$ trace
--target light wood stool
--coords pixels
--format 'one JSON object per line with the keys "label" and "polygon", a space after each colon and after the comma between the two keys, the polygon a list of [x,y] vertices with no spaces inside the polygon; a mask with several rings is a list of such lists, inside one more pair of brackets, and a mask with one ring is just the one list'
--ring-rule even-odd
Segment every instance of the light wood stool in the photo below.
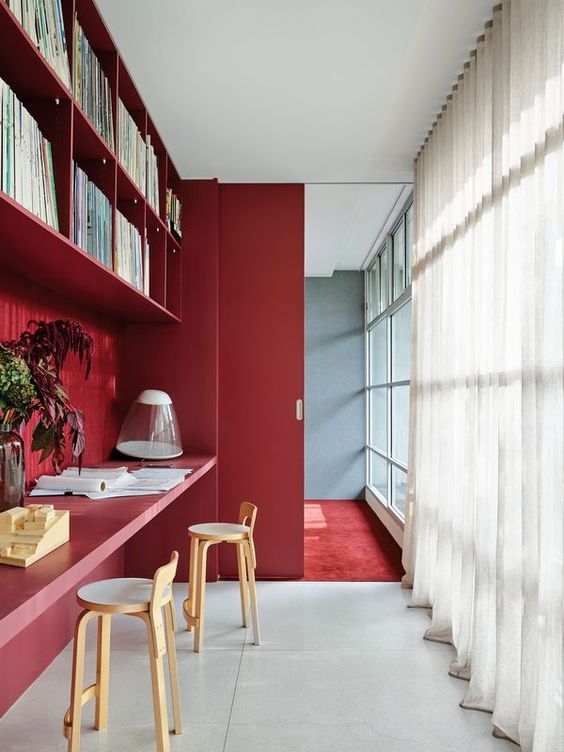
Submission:
{"label": "light wood stool", "polygon": [[[95,698],[95,727],[100,730],[108,726],[110,640],[111,614],[131,615],[142,619],[147,627],[157,748],[158,752],[169,752],[169,732],[163,659],[167,653],[174,715],[174,730],[177,735],[182,733],[176,653],[174,633],[176,622],[172,590],[172,583],[177,570],[178,554],[175,550],[170,562],[157,570],[153,579],[129,578],[112,579],[91,583],[79,589],[77,596],[78,603],[85,609],[78,617],[75,629],[70,706],[64,717],[64,734],[68,741],[68,752],[79,752],[82,706],[91,699]],[[98,645],[95,683],[84,690],[85,639],[88,622],[94,618],[98,618]]]}
{"label": "light wood stool", "polygon": [[242,626],[247,627],[248,623],[247,576],[249,590],[253,625],[254,645],[260,645],[260,638],[255,579],[256,557],[253,536],[254,527],[258,510],[255,505],[243,501],[240,507],[238,524],[222,523],[207,523],[191,526],[188,531],[191,539],[188,599],[184,600],[183,608],[188,630],[195,629],[194,642],[194,651],[200,652],[203,645],[205,610],[205,595],[207,552],[210,546],[220,543],[232,543],[237,545],[237,555],[242,617]]}

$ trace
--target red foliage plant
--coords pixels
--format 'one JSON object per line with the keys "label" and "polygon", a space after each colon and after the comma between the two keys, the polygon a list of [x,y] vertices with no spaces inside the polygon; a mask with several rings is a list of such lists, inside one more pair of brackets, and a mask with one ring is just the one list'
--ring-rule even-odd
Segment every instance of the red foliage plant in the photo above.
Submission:
{"label": "red foliage plant", "polygon": [[65,458],[67,431],[71,440],[72,454],[80,464],[85,446],[84,419],[83,412],[72,405],[61,379],[61,372],[69,351],[76,355],[85,367],[85,380],[90,375],[94,345],[92,337],[75,321],[59,319],[54,321],[29,321],[28,327],[17,340],[2,343],[4,347],[23,359],[27,365],[36,389],[36,398],[28,415],[23,416],[27,421],[34,413],[38,418],[32,436],[32,451],[41,451],[40,462],[52,455],[52,463],[56,472],[60,472]]}

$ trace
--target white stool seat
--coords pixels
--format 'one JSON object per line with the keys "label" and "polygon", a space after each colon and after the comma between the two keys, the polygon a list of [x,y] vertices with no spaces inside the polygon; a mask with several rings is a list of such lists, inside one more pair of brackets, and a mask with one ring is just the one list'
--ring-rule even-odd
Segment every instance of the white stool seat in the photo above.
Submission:
{"label": "white stool seat", "polygon": [[148,611],[151,599],[153,580],[141,578],[116,578],[89,583],[78,590],[77,597],[80,604],[87,609],[98,611],[103,611],[111,609],[112,612],[131,613]]}
{"label": "white stool seat", "polygon": [[226,541],[241,539],[249,536],[250,531],[250,527],[241,524],[229,523],[204,523],[194,525],[189,528],[189,532],[192,536],[203,539],[206,538],[220,538]]}

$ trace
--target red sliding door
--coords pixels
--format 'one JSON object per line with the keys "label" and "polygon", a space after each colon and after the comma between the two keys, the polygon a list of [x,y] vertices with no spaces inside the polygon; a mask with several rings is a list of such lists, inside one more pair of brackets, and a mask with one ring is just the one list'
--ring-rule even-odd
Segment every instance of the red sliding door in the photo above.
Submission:
{"label": "red sliding door", "polygon": [[[251,501],[259,507],[256,532],[258,577],[300,577],[303,573],[303,422],[296,419],[296,401],[303,398],[304,368],[304,191],[302,185],[253,185],[221,184],[220,188],[219,341],[219,520],[234,520],[241,500]],[[222,546],[219,555],[219,576],[232,577],[237,573],[232,546]]]}

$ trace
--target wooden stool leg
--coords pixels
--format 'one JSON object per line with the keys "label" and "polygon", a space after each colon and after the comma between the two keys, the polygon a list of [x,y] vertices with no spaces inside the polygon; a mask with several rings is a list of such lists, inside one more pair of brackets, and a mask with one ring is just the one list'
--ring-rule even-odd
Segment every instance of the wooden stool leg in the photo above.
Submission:
{"label": "wooden stool leg", "polygon": [[248,627],[248,614],[249,608],[248,603],[247,580],[247,576],[245,558],[245,552],[244,547],[241,543],[237,543],[237,557],[241,604],[242,620],[242,627]]}
{"label": "wooden stool leg", "polygon": [[146,614],[138,614],[146,624],[147,630],[149,659],[151,674],[153,706],[155,725],[155,731],[157,746],[157,752],[169,752],[170,748],[169,743],[168,717],[166,703],[166,690],[164,676],[163,659],[162,655],[157,654],[150,617]]}
{"label": "wooden stool leg", "polygon": [[200,542],[198,556],[198,573],[196,591],[196,610],[195,615],[198,621],[195,628],[194,647],[194,652],[200,652],[203,645],[205,610],[205,594],[206,580],[207,552],[211,544],[209,541]]}
{"label": "wooden stool leg", "polygon": [[254,645],[260,645],[260,633],[257,602],[256,591],[255,574],[253,562],[253,553],[249,541],[245,541],[244,546],[247,562],[251,607],[253,625]]}
{"label": "wooden stool leg", "polygon": [[[198,571],[198,544],[199,542],[197,538],[191,538],[189,573],[188,598],[184,601],[183,608],[185,615],[194,617],[196,613],[196,595]],[[192,624],[186,618],[186,630],[192,631]]]}
{"label": "wooden stool leg", "polygon": [[108,724],[109,686],[110,654],[111,615],[107,614],[98,616],[98,644],[97,649],[96,688],[95,725],[96,729],[101,730],[106,728]]}
{"label": "wooden stool leg", "polygon": [[73,653],[70,705],[65,722],[66,727],[65,732],[68,739],[68,752],[79,752],[82,714],[84,674],[86,628],[89,620],[94,616],[93,612],[83,611],[76,620]]}
{"label": "wooden stool leg", "polygon": [[176,652],[174,628],[174,602],[172,601],[164,606],[165,616],[166,637],[169,671],[171,692],[173,708],[174,726],[175,734],[183,734],[181,714],[178,677],[177,659]]}

